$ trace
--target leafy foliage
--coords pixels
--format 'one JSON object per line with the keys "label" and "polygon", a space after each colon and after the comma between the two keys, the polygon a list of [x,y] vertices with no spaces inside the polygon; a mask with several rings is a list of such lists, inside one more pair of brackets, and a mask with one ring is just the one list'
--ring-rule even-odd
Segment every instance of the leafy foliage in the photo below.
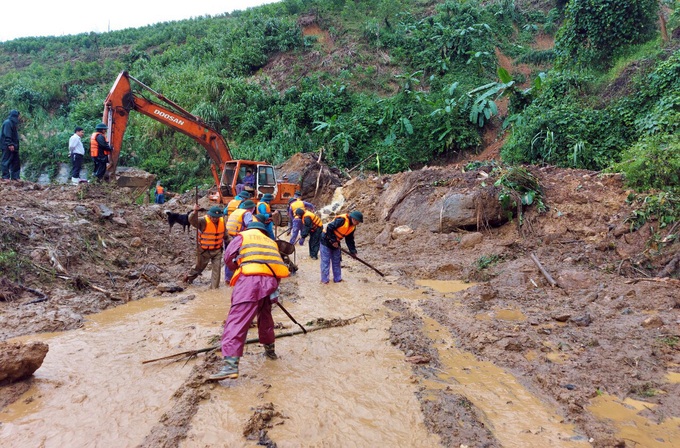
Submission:
{"label": "leafy foliage", "polygon": [[[87,136],[101,118],[103,101],[114,79],[122,69],[219,129],[229,143],[234,157],[281,162],[297,152],[323,152],[324,161],[341,168],[363,163],[365,168],[391,173],[476,151],[502,96],[510,97],[508,125],[513,133],[501,155],[511,163],[543,163],[602,170],[619,161],[628,181],[638,189],[678,183],[670,172],[675,165],[672,157],[667,170],[654,168],[669,148],[675,148],[680,113],[678,53],[654,53],[662,62],[642,64],[649,67],[630,88],[636,92],[605,104],[591,100],[598,92],[599,72],[584,69],[589,61],[609,63],[621,53],[612,50],[647,40],[655,18],[653,0],[634,0],[622,6],[612,0],[559,1],[549,14],[519,8],[514,0],[482,1],[330,0],[287,0],[244,11],[112,32],[41,38],[24,38],[0,44],[0,115],[18,108],[26,120],[21,128],[24,175],[33,180],[52,180],[67,157],[66,143],[75,125],[85,126]],[[137,166],[159,175],[170,189],[185,190],[197,184],[210,185],[210,161],[200,145],[153,120],[132,113],[121,151],[119,164]],[[555,56],[563,68],[538,75],[529,89],[518,87],[523,81],[498,68],[496,49],[520,61],[548,65]],[[566,19],[556,50],[534,51],[529,46],[538,32],[549,32],[560,26],[563,12]],[[315,22],[311,29],[301,25],[312,16]],[[309,34],[319,26],[323,35]]]}
{"label": "leafy foliage", "polygon": [[648,221],[655,220],[659,223],[659,228],[664,228],[675,223],[680,222],[680,197],[677,193],[671,192],[661,192],[654,194],[647,194],[639,195],[631,194],[628,198],[628,202],[637,207],[626,220],[630,222],[631,230],[637,230]]}
{"label": "leafy foliage", "polygon": [[622,154],[623,160],[619,163],[613,166],[612,170],[624,172],[628,184],[639,191],[651,189],[680,192],[680,137],[677,133],[649,136],[642,139]]}
{"label": "leafy foliage", "polygon": [[525,206],[535,205],[538,212],[544,212],[547,208],[544,201],[543,189],[537,179],[529,172],[524,168],[520,166],[514,166],[507,168],[499,168],[495,174],[498,177],[494,185],[501,188],[498,197],[503,209],[507,212],[509,219],[512,219],[516,210],[520,225],[523,223],[523,210]]}
{"label": "leafy foliage", "polygon": [[564,67],[575,65],[583,67],[593,66],[606,67],[610,62],[616,50],[629,45],[644,42],[653,36],[658,12],[658,0],[628,0],[624,2],[613,0],[572,0],[567,3],[565,11],[565,23],[559,30],[556,42],[556,51],[558,55],[558,64]]}

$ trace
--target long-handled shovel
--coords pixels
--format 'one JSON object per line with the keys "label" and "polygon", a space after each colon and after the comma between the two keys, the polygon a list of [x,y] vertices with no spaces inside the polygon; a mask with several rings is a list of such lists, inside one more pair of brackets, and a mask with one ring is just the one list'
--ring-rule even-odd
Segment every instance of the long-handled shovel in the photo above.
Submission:
{"label": "long-handled shovel", "polygon": [[342,248],[340,248],[341,251],[346,254],[350,256],[361,263],[370,268],[380,275],[382,277],[386,276],[376,268],[370,264],[361,259],[355,255],[353,255],[348,251]]}
{"label": "long-handled shovel", "polygon": [[301,328],[304,334],[308,333],[307,332],[307,331],[302,325],[298,323],[292,315],[284,308],[282,304],[277,301],[278,302],[275,302],[284,313],[297,325]]}

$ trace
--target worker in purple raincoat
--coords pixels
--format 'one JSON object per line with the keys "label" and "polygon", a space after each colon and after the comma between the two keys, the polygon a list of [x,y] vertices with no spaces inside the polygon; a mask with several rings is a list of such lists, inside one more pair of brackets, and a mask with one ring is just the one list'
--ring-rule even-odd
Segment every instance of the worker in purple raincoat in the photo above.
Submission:
{"label": "worker in purple raincoat", "polygon": [[238,363],[243,354],[248,329],[256,317],[260,344],[264,344],[265,354],[269,359],[276,359],[274,324],[271,310],[272,304],[277,301],[280,278],[288,277],[290,273],[282,259],[276,243],[268,236],[266,227],[261,222],[251,222],[246,229],[234,237],[227,247],[224,256],[224,262],[235,272],[230,283],[233,288],[230,308],[221,339],[221,351],[224,358],[224,363],[221,369],[208,378],[212,380],[234,379],[238,377]]}
{"label": "worker in purple raincoat", "polygon": [[363,214],[359,211],[355,210],[347,214],[340,215],[327,225],[325,230],[321,235],[320,258],[321,284],[329,284],[329,273],[332,264],[333,282],[338,283],[342,281],[341,268],[341,240],[345,239],[349,252],[352,257],[356,256],[357,252],[354,240],[354,232],[358,224],[363,222]]}

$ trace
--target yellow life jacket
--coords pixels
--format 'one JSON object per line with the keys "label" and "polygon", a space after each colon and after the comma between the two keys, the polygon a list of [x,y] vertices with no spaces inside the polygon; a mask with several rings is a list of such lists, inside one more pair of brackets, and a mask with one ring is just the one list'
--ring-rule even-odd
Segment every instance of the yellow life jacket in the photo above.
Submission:
{"label": "yellow life jacket", "polygon": [[205,250],[213,250],[220,249],[223,243],[225,228],[224,217],[219,218],[217,225],[213,223],[209,216],[205,216],[206,225],[204,230],[201,233],[199,230],[199,240],[201,248]]}
{"label": "yellow life jacket", "polygon": [[236,236],[244,228],[243,221],[243,215],[249,210],[243,209],[236,209],[229,215],[227,223],[227,231],[230,236]]}
{"label": "yellow life jacket", "polygon": [[301,208],[306,211],[304,203],[302,200],[298,199],[297,199],[290,204],[290,207],[293,213],[293,216],[296,216],[295,213],[297,209]]}
{"label": "yellow life jacket", "polygon": [[236,262],[238,266],[230,282],[231,287],[235,284],[237,279],[240,275],[255,275],[275,277],[278,279],[290,276],[290,272],[282,259],[276,242],[257,229],[250,229],[239,233],[243,239],[239,253]]}
{"label": "yellow life jacket", "polygon": [[231,215],[240,205],[243,200],[241,199],[237,199],[235,198],[230,201],[227,205],[227,215]]}
{"label": "yellow life jacket", "polygon": [[351,233],[355,230],[356,226],[351,224],[351,219],[348,214],[344,214],[337,217],[343,217],[345,220],[344,224],[340,227],[334,230],[334,234],[336,235],[338,241],[342,240],[345,237]]}
{"label": "yellow life jacket", "polygon": [[312,226],[311,230],[314,231],[315,229],[323,227],[323,224],[320,218],[314,213],[310,211],[305,211],[305,212],[302,217],[303,226],[304,224],[305,218],[310,218],[312,222]]}

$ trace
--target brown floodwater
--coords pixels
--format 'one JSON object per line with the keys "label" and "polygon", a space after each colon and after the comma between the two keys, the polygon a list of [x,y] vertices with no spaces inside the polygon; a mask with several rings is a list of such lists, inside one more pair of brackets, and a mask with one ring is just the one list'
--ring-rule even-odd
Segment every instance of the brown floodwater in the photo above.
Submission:
{"label": "brown floodwater", "polygon": [[[240,366],[241,377],[210,385],[210,398],[201,402],[182,447],[242,446],[253,447],[258,443],[244,438],[243,429],[257,407],[272,402],[282,418],[267,434],[280,448],[305,446],[354,447],[379,446],[438,447],[440,438],[427,432],[416,393],[424,385],[414,375],[402,352],[390,344],[388,330],[391,323],[383,302],[390,299],[409,297],[427,300],[428,295],[389,283],[355,261],[344,260],[343,284],[319,285],[318,263],[309,259],[305,249],[296,256],[300,270],[293,280],[299,285],[296,297],[283,297],[283,304],[302,325],[314,319],[346,319],[362,316],[352,324],[277,340],[278,361],[264,359],[261,346],[248,345]],[[208,272],[197,285],[182,293],[142,299],[89,317],[84,328],[61,333],[26,336],[16,340],[37,340],[49,343],[49,351],[30,388],[19,400],[0,411],[0,446],[8,448],[41,447],[129,447],[139,445],[175,403],[173,396],[187,378],[196,362],[203,362],[203,356],[186,364],[159,362],[142,365],[142,361],[215,344],[210,339],[220,334],[228,306],[228,289],[208,290]],[[585,446],[589,444],[573,439],[574,429],[562,421],[556,410],[536,396],[511,374],[458,349],[447,330],[426,317],[426,332],[435,342],[443,366],[436,380],[425,381],[427,391],[450,387],[469,398],[485,415],[485,423],[504,447]],[[299,328],[275,307],[274,319],[286,325],[285,331]],[[418,313],[416,300],[407,302]]]}

